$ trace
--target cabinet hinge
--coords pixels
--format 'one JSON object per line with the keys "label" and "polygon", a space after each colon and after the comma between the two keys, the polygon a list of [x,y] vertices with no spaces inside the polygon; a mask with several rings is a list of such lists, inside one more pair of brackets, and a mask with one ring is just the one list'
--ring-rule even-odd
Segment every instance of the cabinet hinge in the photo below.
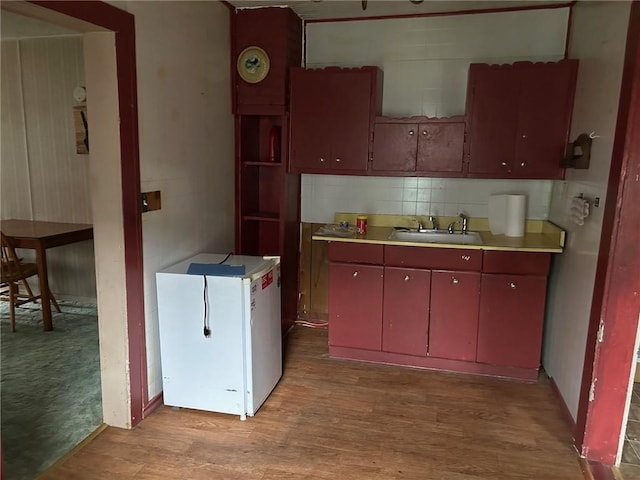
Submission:
{"label": "cabinet hinge", "polygon": [[595,398],[595,390],[597,379],[597,378],[593,380],[590,386],[589,395],[589,402],[593,402]]}
{"label": "cabinet hinge", "polygon": [[603,342],[604,334],[604,329],[605,327],[604,322],[605,321],[601,320],[599,326],[597,334],[597,339],[598,343],[602,343]]}

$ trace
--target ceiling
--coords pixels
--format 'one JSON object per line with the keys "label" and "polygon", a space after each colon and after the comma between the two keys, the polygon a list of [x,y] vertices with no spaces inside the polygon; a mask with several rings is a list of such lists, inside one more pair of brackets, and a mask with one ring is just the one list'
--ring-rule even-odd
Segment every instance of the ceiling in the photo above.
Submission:
{"label": "ceiling", "polygon": [[21,15],[2,9],[0,12],[0,38],[4,40],[23,38],[29,38],[70,35],[77,35],[80,33],[30,17]]}
{"label": "ceiling", "polygon": [[229,3],[237,8],[252,8],[268,6],[288,6],[293,10],[304,20],[308,21],[313,20],[370,17],[401,15],[413,15],[490,9],[555,5],[565,5],[570,3],[566,0],[426,0],[416,5],[409,0],[368,0],[366,10],[362,10],[362,0],[290,0],[286,1],[270,0],[230,0]]}

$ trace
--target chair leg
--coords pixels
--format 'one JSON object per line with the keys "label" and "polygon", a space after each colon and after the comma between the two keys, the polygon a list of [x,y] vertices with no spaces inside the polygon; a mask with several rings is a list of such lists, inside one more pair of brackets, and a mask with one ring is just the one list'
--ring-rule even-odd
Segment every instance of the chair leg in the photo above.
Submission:
{"label": "chair leg", "polygon": [[9,292],[10,314],[10,319],[12,333],[16,331],[15,324],[15,300],[17,293],[17,285],[11,281],[9,284]]}
{"label": "chair leg", "polygon": [[51,301],[55,308],[58,313],[61,313],[61,310],[55,298],[51,292],[49,290],[49,296]]}
{"label": "chair leg", "polygon": [[22,282],[24,286],[26,291],[30,298],[33,298],[34,296],[34,295],[27,280],[23,278]]}

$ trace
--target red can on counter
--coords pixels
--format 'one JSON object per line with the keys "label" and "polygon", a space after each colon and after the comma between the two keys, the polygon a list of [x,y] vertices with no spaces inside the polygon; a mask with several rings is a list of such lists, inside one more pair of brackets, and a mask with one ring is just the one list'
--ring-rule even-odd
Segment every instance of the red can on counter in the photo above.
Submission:
{"label": "red can on counter", "polygon": [[356,232],[359,234],[366,234],[367,228],[367,216],[365,215],[358,215],[356,219]]}

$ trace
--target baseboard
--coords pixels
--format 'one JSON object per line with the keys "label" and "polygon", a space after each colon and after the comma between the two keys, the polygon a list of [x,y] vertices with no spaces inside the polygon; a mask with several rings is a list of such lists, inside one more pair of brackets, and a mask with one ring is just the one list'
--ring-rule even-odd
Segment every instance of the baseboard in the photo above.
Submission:
{"label": "baseboard", "polygon": [[163,393],[162,391],[154,397],[149,401],[147,403],[143,408],[143,418],[145,418],[152,413],[160,406],[163,404]]}
{"label": "baseboard", "polygon": [[88,444],[104,430],[109,426],[103,422],[100,426],[79,443],[70,451],[58,460],[37,477],[37,479],[47,476],[48,472],[52,471],[60,465],[65,462]]}
{"label": "baseboard", "polygon": [[565,420],[570,428],[570,432],[574,433],[576,425],[574,420],[558,387],[553,377],[549,377],[550,384],[553,391],[559,403]]}
{"label": "baseboard", "polygon": [[618,480],[618,476],[614,472],[610,466],[602,464],[598,462],[588,460],[584,458],[579,458],[579,461],[585,480]]}

